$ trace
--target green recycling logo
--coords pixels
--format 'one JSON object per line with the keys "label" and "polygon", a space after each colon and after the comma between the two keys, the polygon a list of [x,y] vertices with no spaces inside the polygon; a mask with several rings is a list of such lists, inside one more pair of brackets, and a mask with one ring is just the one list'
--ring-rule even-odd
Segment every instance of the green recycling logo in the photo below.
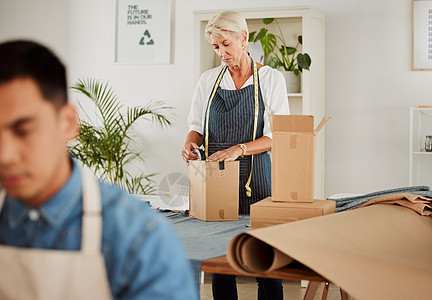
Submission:
{"label": "green recycling logo", "polygon": [[142,38],[141,36],[141,38],[139,44],[142,45],[154,45],[154,41],[151,37],[151,35],[149,31],[147,30],[146,29],[144,33]]}

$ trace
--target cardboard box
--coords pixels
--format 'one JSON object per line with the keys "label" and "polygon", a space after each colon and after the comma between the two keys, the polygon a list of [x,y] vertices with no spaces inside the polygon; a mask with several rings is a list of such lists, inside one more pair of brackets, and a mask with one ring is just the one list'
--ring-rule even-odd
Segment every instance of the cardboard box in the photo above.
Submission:
{"label": "cardboard box", "polygon": [[273,201],[303,202],[312,202],[314,197],[315,169],[316,136],[320,130],[330,118],[325,116],[314,131],[314,117],[307,115],[272,115],[272,129],[273,133],[272,146],[272,197]]}
{"label": "cardboard box", "polygon": [[289,202],[274,202],[271,197],[269,197],[251,205],[250,215],[251,223],[251,229],[254,229],[272,226],[299,220],[335,213],[336,204],[335,201],[327,200],[315,200],[311,203]]}
{"label": "cardboard box", "polygon": [[239,161],[222,162],[197,161],[189,161],[189,216],[198,219],[206,221],[219,221],[238,220],[239,196]]}

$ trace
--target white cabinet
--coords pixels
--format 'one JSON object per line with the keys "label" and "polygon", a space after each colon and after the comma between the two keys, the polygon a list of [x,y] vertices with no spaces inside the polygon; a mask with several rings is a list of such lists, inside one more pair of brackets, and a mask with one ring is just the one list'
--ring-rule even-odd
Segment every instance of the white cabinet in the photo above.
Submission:
{"label": "white cabinet", "polygon": [[[310,54],[312,61],[310,71],[304,71],[301,76],[301,93],[287,95],[291,114],[297,114],[314,115],[316,127],[325,113],[324,88],[324,15],[319,11],[306,7],[280,7],[278,8],[246,9],[235,9],[246,18],[250,32],[257,31],[263,27],[269,28],[270,32],[278,33],[275,24],[265,25],[261,22],[263,18],[276,18],[281,28],[288,45],[295,45],[299,34],[303,36],[303,43],[301,51]],[[218,66],[220,62],[212,47],[204,37],[204,31],[208,21],[211,17],[223,11],[221,10],[213,11],[194,11],[195,60],[194,65],[196,82],[204,71]],[[318,134],[317,145],[315,188],[315,198],[324,200],[324,169],[325,129]]]}
{"label": "white cabinet", "polygon": [[426,136],[432,135],[432,108],[410,107],[410,123],[409,146],[409,185],[423,185],[432,186],[432,152],[425,152],[425,142]]}

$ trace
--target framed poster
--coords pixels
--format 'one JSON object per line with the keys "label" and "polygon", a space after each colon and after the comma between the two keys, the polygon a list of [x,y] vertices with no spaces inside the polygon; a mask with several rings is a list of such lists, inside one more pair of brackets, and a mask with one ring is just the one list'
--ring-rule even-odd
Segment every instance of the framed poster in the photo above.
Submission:
{"label": "framed poster", "polygon": [[412,70],[432,70],[432,0],[412,0]]}
{"label": "framed poster", "polygon": [[116,62],[128,64],[169,64],[171,61],[171,0],[117,0],[117,25],[116,48]]}

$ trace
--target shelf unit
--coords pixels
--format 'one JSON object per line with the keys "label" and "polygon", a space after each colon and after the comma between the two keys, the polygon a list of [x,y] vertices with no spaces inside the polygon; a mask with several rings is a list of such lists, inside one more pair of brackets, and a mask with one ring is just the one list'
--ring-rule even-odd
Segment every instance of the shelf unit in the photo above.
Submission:
{"label": "shelf unit", "polygon": [[[316,127],[325,114],[324,85],[324,17],[323,13],[309,7],[277,7],[275,8],[243,9],[235,9],[244,16],[248,24],[249,32],[256,31],[265,26],[272,32],[278,32],[275,24],[265,25],[261,22],[263,18],[276,18],[281,28],[288,45],[296,45],[298,35],[303,35],[303,43],[301,51],[310,54],[312,61],[310,71],[304,71],[301,76],[301,93],[286,94],[291,114],[314,115]],[[194,11],[194,46],[195,51],[194,72],[196,83],[204,71],[218,66],[221,62],[204,36],[204,31],[209,19],[224,10]],[[325,130],[321,130],[317,137],[315,187],[315,198],[324,200],[324,168]]]}
{"label": "shelf unit", "polygon": [[432,186],[432,152],[427,152],[423,149],[426,147],[424,146],[426,135],[432,135],[432,108],[428,108],[410,107],[410,121],[409,144],[409,186],[416,185],[423,185]]}

